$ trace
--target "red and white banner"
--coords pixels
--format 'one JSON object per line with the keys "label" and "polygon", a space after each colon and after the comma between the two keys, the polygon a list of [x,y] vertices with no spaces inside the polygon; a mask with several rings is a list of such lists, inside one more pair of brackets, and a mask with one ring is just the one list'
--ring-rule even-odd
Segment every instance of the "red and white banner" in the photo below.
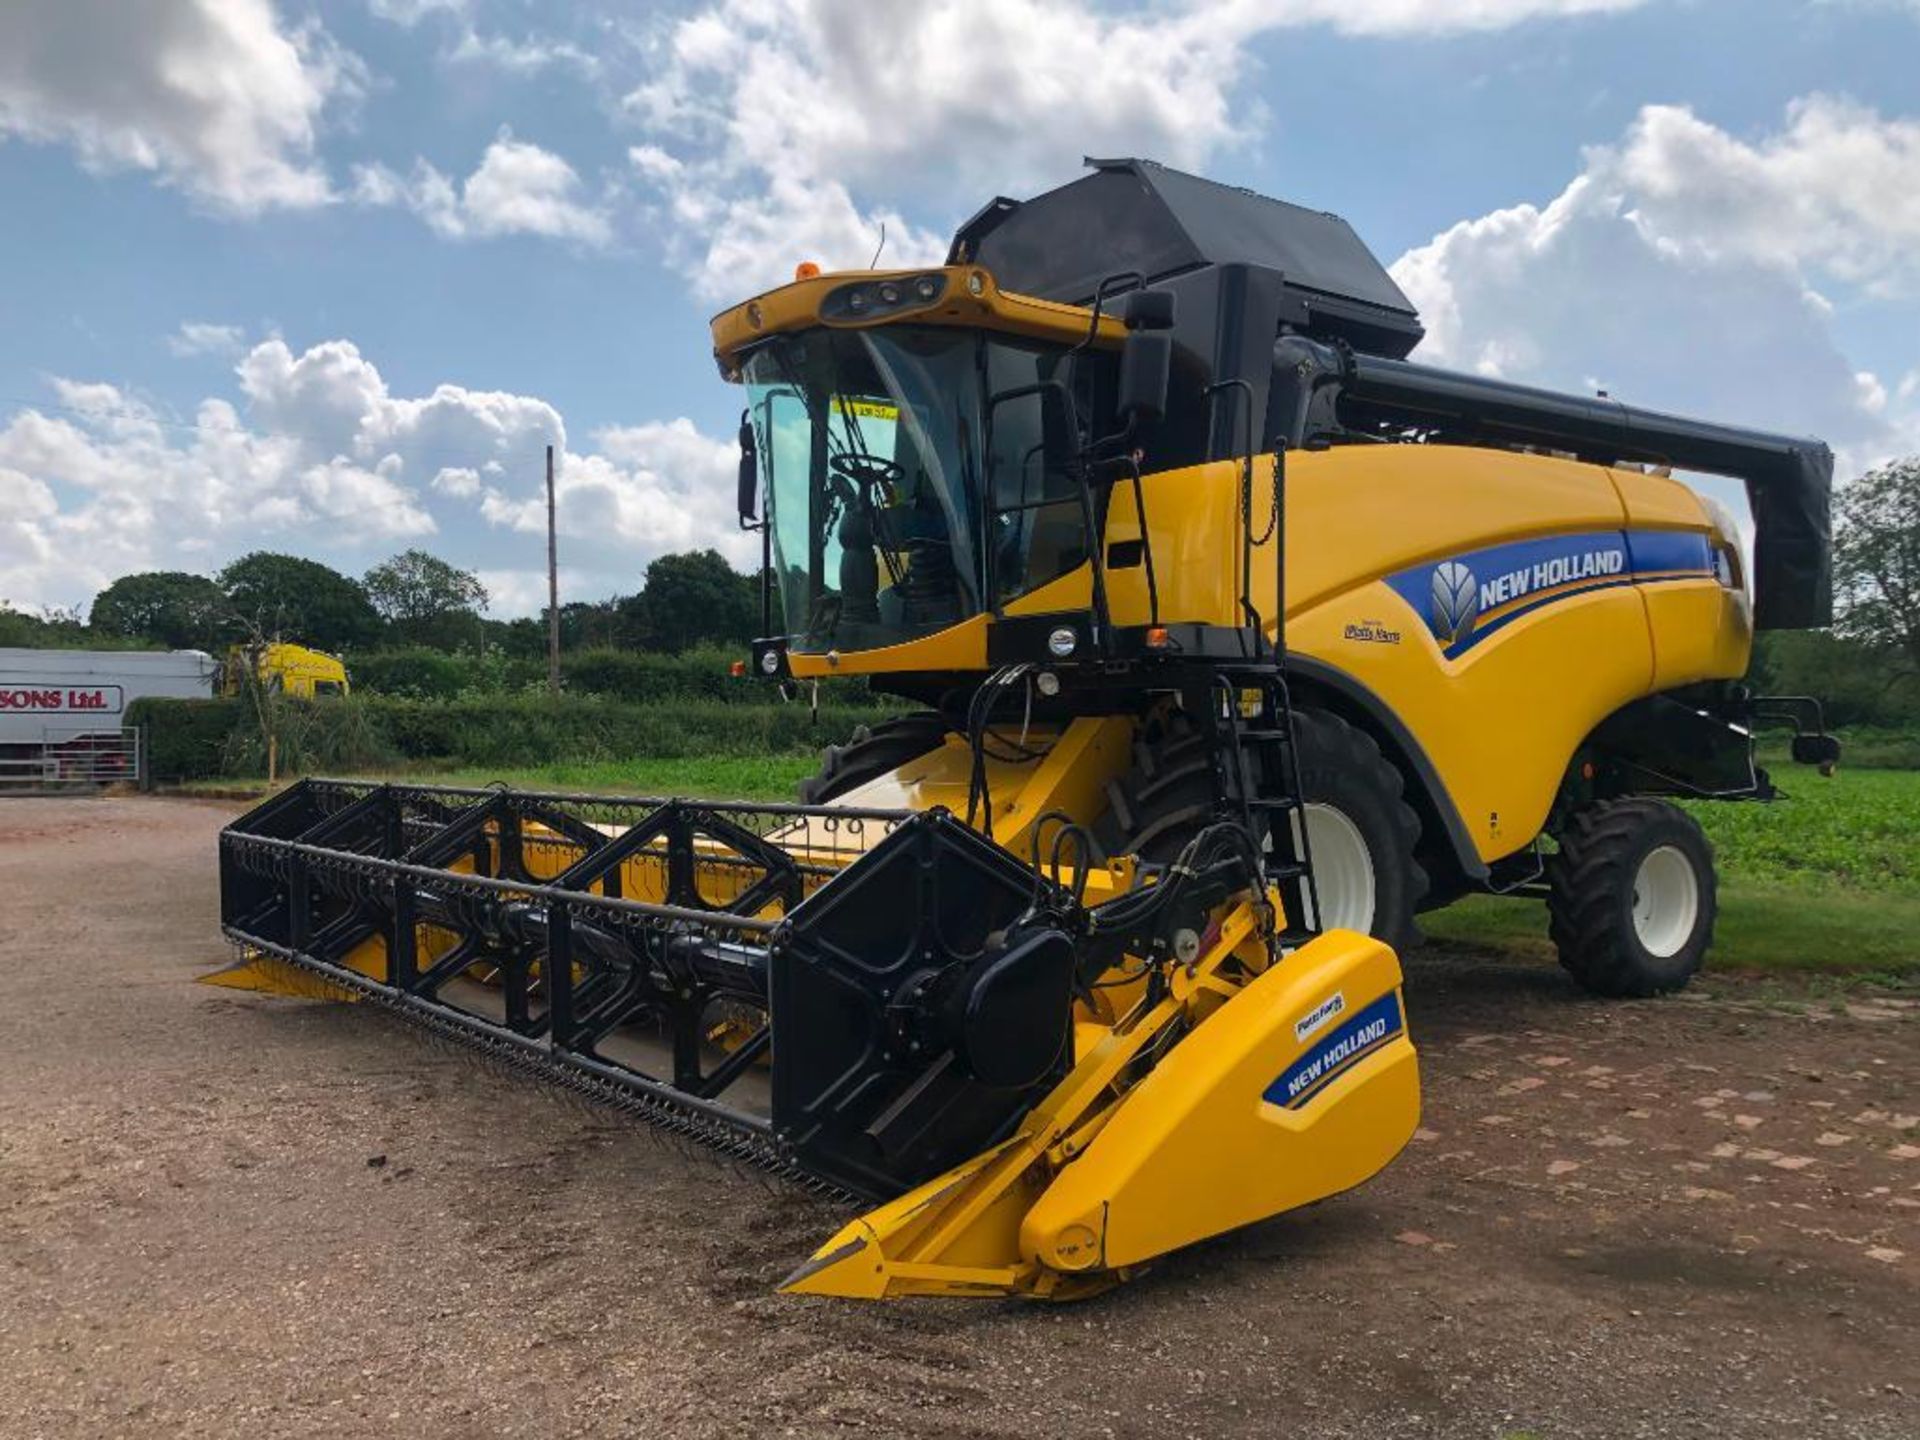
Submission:
{"label": "red and white banner", "polygon": [[116,685],[96,686],[20,686],[0,682],[0,712],[97,715],[118,714],[123,709],[122,688]]}

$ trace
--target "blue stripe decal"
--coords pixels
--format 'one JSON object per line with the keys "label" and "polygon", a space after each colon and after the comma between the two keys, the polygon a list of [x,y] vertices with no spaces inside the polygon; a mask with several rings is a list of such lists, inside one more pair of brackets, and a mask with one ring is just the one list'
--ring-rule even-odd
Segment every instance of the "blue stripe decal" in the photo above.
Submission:
{"label": "blue stripe decal", "polygon": [[1449,659],[1456,657],[1515,620],[1553,602],[1603,589],[1680,578],[1709,577],[1715,573],[1711,540],[1701,532],[1604,530],[1520,541],[1485,548],[1415,567],[1387,577],[1387,583],[1423,619]]}
{"label": "blue stripe decal", "polygon": [[1300,1108],[1320,1092],[1331,1080],[1402,1032],[1404,1021],[1397,991],[1389,991],[1331,1032],[1278,1076],[1263,1093],[1264,1101],[1285,1108]]}
{"label": "blue stripe decal", "polygon": [[1632,568],[1638,574],[1671,571],[1711,573],[1713,569],[1712,547],[1707,535],[1697,532],[1657,531],[1631,531],[1626,534]]}

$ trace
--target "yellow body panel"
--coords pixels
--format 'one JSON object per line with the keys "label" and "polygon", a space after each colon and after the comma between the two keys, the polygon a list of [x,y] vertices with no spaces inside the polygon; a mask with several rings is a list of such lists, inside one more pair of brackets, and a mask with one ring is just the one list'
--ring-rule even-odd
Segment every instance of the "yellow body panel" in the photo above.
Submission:
{"label": "yellow body panel", "polygon": [[[1318,939],[1253,980],[1170,1051],[1128,1095],[1085,1150],[1026,1212],[1021,1228],[1021,1253],[1038,1265],[1066,1271],[1121,1268],[1353,1187],[1383,1168],[1411,1138],[1421,1106],[1416,1058],[1399,1005],[1400,968],[1391,950],[1376,940],[1337,930]],[[1292,1107],[1264,1097],[1277,1078],[1374,1001],[1389,1004],[1395,1013],[1355,1032],[1380,1034]],[[1337,999],[1340,1009],[1302,1037],[1296,1028]]]}
{"label": "yellow body panel", "polygon": [[922,638],[900,644],[856,653],[851,661],[835,649],[819,654],[788,652],[790,673],[801,679],[823,678],[841,674],[864,674],[966,671],[986,669],[987,641],[991,618],[982,614]]}
{"label": "yellow body panel", "polygon": [[[1217,943],[1150,1008],[1143,1000],[1111,1027],[1086,1026],[1073,1070],[1004,1143],[848,1224],[782,1287],[788,1292],[872,1299],[912,1295],[1010,1293],[1065,1300],[1095,1292],[1157,1254],[1346,1189],[1380,1169],[1405,1145],[1418,1121],[1419,1091],[1414,1055],[1401,1022],[1390,1035],[1332,1061],[1295,1108],[1281,1111],[1262,1095],[1310,1050],[1327,1048],[1343,1018],[1378,1000],[1399,1004],[1400,968],[1384,945],[1348,932],[1329,932],[1267,968],[1251,911],[1244,903],[1224,920]],[[1180,1024],[1194,1026],[1137,1084],[1127,1085],[1130,1067],[1147,1048]],[[1178,1061],[1171,1081],[1155,1084]]]}
{"label": "yellow body panel", "polygon": [[[826,323],[841,329],[903,323],[974,327],[1036,339],[1075,343],[1085,339],[1092,317],[1089,309],[1002,291],[990,272],[974,265],[903,270],[830,272],[790,283],[720,313],[711,322],[715,355],[724,373],[732,376],[740,350],[770,335]],[[925,274],[942,274],[947,280],[945,292],[929,305],[904,304],[856,321],[821,317],[822,304],[832,292],[850,284],[904,281]],[[1099,343],[1117,344],[1124,330],[1117,318],[1106,314],[1100,322]]]}
{"label": "yellow body panel", "polygon": [[[1049,811],[1062,811],[1077,824],[1092,824],[1105,810],[1104,786],[1131,765],[1132,720],[1126,716],[1079,717],[1061,735],[1035,734],[1028,737],[1030,748],[1048,747],[1043,760],[1017,765],[989,757],[986,762],[993,839],[1023,858],[1029,855],[1033,823]],[[965,737],[950,734],[944,744],[894,771],[842,796],[839,803],[856,808],[928,810],[940,805],[965,817],[972,761]],[[1068,844],[1062,860],[1077,860]],[[1041,838],[1050,847],[1051,830]]]}
{"label": "yellow body panel", "polygon": [[[1744,675],[1752,644],[1751,608],[1743,592],[1708,578],[1657,578],[1600,590],[1567,585],[1565,598],[1522,614],[1451,659],[1421,613],[1386,581],[1417,566],[1503,544],[1587,533],[1674,531],[1717,536],[1713,519],[1694,492],[1669,478],[1548,457],[1462,446],[1350,446],[1288,458],[1287,644],[1292,652],[1324,663],[1372,691],[1422,748],[1483,862],[1530,845],[1541,829],[1575,750],[1602,720],[1636,698],[1698,681]],[[1143,478],[1161,621],[1237,626],[1242,562],[1242,465],[1226,460]],[[953,669],[970,652],[985,664],[985,616],[892,650],[836,655],[831,674]],[[1091,603],[1090,569],[1084,566],[1007,604],[1008,615],[1083,612]],[[1150,619],[1144,566],[1108,570],[1107,593],[1116,625],[1141,626]],[[1140,537],[1140,522],[1129,484],[1114,488],[1105,532],[1107,547]],[[1274,556],[1269,544],[1252,546],[1250,594],[1263,617],[1274,614]],[[1254,460],[1251,508],[1256,538],[1265,529],[1272,498],[1272,456]],[[797,673],[830,673],[819,657],[794,657]]]}

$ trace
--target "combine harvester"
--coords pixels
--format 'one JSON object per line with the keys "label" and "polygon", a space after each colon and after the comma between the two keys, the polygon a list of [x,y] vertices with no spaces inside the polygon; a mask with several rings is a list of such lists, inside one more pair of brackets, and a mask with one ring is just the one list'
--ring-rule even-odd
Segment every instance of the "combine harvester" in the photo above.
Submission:
{"label": "combine harvester", "polygon": [[[745,385],[739,511],[764,534],[767,624],[752,667],[771,680],[854,675],[923,708],[835,747],[799,805],[758,805],[304,781],[231,825],[221,839],[224,931],[243,951],[225,984],[366,1000],[777,1171],[874,1204],[785,1283],[802,1293],[1083,1296],[1171,1250],[1355,1186],[1389,1163],[1417,1126],[1420,1088],[1393,945],[1412,939],[1415,912],[1475,890],[1545,894],[1563,962],[1597,992],[1645,996],[1685,985],[1711,940],[1712,852],[1670,795],[1767,798],[1750,731],[1766,707],[1742,688],[1754,629],[1827,623],[1829,452],[1823,447],[1409,364],[1422,330],[1404,295],[1342,221],[1142,162],[1119,160],[1024,204],[998,199],[960,230],[944,267],[814,274],[720,314],[712,326],[722,376]],[[1751,575],[1731,518],[1666,467],[1738,477],[1756,517]],[[1805,706],[1795,758],[1830,764],[1836,749]]]}

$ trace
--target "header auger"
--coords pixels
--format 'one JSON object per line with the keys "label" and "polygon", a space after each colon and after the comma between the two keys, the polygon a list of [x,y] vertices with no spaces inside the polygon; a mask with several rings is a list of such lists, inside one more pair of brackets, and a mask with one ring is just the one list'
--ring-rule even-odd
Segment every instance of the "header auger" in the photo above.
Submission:
{"label": "header auger", "polygon": [[[998,199],[961,228],[945,265],[907,271],[808,274],[714,319],[721,375],[744,385],[740,518],[762,534],[766,626],[752,668],[770,679],[860,675],[914,708],[833,748],[795,806],[303,781],[229,827],[222,839],[223,925],[243,954],[222,982],[367,1000],[771,1169],[872,1205],[785,1283],[790,1291],[842,1295],[1087,1295],[1173,1249],[1358,1185],[1394,1157],[1418,1123],[1419,1082],[1393,946],[1414,940],[1416,912],[1472,891],[1545,894],[1563,964],[1603,994],[1654,994],[1686,984],[1712,939],[1712,854],[1672,795],[1766,799],[1751,727],[1788,714],[1801,760],[1832,763],[1816,706],[1755,698],[1743,685],[1754,626],[1822,624],[1829,608],[1825,447],[1424,368],[1405,359],[1422,334],[1411,305],[1343,221],[1130,160],[1022,204]],[[1665,473],[1676,464],[1744,481],[1756,516],[1752,574],[1728,514]]]}

